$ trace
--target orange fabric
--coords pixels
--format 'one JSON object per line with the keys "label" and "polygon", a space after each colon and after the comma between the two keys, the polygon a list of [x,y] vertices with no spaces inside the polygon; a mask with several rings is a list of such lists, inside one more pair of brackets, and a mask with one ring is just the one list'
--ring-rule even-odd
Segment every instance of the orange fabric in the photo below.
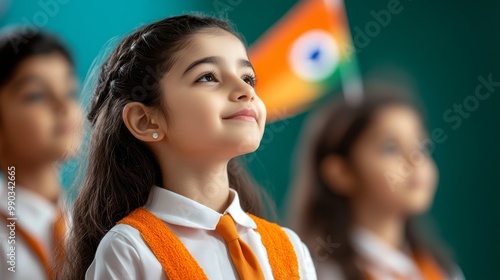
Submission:
{"label": "orange fabric", "polygon": [[[138,208],[117,223],[120,224],[127,224],[137,229],[162,266],[164,271],[170,280],[185,279],[208,279],[203,270],[182,243],[168,227],[166,224],[149,211],[143,208]],[[261,236],[263,244],[267,251],[274,278],[277,280],[290,280],[299,279],[298,261],[293,246],[285,232],[277,225],[256,217],[257,216],[250,215],[257,225],[257,231]]]}
{"label": "orange fabric", "polygon": [[273,122],[304,111],[311,103],[320,97],[325,89],[324,83],[317,81],[308,81],[296,75],[291,66],[290,57],[290,49],[301,36],[312,30],[321,30],[331,35],[332,39],[336,41],[342,50],[349,45],[349,33],[343,5],[328,5],[328,1],[318,0],[304,0],[300,1],[251,46],[249,56],[257,75],[258,82],[256,86],[256,92],[266,105],[267,111],[267,122]]}
{"label": "orange fabric", "polygon": [[[16,220],[15,228],[15,232],[23,239],[24,239],[27,245],[33,252],[37,256],[43,267],[47,275],[48,279],[54,279],[54,266],[52,261],[60,262],[64,261],[64,240],[65,232],[66,228],[64,220],[64,216],[62,212],[60,212],[53,226],[53,245],[54,247],[52,252],[54,256],[53,260],[50,259],[49,253],[45,246],[38,240],[32,236],[19,225]],[[0,213],[4,220],[9,224],[13,220],[9,220],[7,215],[3,213]]]}
{"label": "orange fabric", "polygon": [[226,214],[221,217],[217,225],[216,230],[224,239],[228,247],[232,261],[239,275],[241,280],[256,280],[265,279],[259,263],[251,248],[244,242],[239,237],[234,221],[230,215]]}
{"label": "orange fabric", "polygon": [[[420,273],[425,280],[444,280],[446,279],[445,275],[444,275],[436,262],[430,255],[426,254],[419,254],[414,256],[414,260],[417,265],[419,269]],[[370,280],[378,280],[367,272],[365,272],[365,279]],[[395,279],[405,280],[406,278],[400,275],[396,275]]]}
{"label": "orange fabric", "polygon": [[273,270],[273,275],[276,280],[289,280],[300,279],[298,260],[294,248],[287,235],[279,225],[257,217],[251,214],[249,214],[256,224],[257,226],[257,231],[261,236],[262,242],[267,251],[270,264]]}
{"label": "orange fabric", "polygon": [[425,280],[442,280],[446,279],[445,274],[444,276],[439,266],[436,262],[431,256],[425,254],[421,254],[414,257],[415,261],[417,264],[422,275]]}
{"label": "orange fabric", "polygon": [[64,262],[65,254],[65,242],[66,226],[64,212],[60,211],[53,225],[53,234],[52,239],[53,245],[54,259],[57,263],[61,263]]}
{"label": "orange fabric", "polygon": [[127,224],[137,229],[149,247],[160,263],[169,280],[178,280],[191,279],[195,280],[202,279],[208,279],[203,270],[182,243],[175,235],[166,224],[149,211],[143,208],[138,208],[117,223],[119,224]]}

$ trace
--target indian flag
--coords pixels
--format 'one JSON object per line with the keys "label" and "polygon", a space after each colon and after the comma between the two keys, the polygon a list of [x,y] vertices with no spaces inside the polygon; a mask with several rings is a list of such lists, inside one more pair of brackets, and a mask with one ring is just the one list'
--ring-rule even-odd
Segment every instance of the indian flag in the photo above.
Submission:
{"label": "indian flag", "polygon": [[297,4],[250,47],[250,58],[257,74],[258,81],[256,91],[266,104],[269,123],[304,111],[311,105],[322,97],[330,90],[344,86],[344,92],[351,94],[347,98],[358,99],[361,92],[356,60],[342,0],[303,0]]}

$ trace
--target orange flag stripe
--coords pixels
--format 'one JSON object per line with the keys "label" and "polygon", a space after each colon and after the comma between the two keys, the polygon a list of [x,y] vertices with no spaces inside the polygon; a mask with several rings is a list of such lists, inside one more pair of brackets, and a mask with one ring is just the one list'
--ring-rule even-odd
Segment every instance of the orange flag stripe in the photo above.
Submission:
{"label": "orange flag stripe", "polygon": [[283,117],[283,112],[294,114],[303,110],[310,103],[321,95],[322,87],[320,83],[307,81],[296,75],[290,67],[289,56],[290,48],[301,35],[311,30],[319,29],[327,32],[332,35],[338,45],[341,55],[345,55],[345,46],[348,34],[343,5],[342,1],[336,0],[306,0],[299,3],[294,7],[276,24],[257,41],[250,49],[250,57],[257,74],[258,82],[256,90],[258,95],[262,98],[268,110],[268,120],[272,121]]}

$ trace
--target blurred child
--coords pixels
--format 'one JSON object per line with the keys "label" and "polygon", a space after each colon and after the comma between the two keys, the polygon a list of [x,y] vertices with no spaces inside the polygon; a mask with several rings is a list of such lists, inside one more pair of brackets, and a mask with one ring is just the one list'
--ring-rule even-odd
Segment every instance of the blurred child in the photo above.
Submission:
{"label": "blurred child", "polygon": [[265,106],[255,92],[255,74],[242,41],[226,22],[209,17],[185,15],[164,19],[145,26],[126,37],[117,47],[102,67],[88,117],[92,126],[88,172],[82,189],[74,205],[74,230],[69,241],[68,260],[60,279],[249,279],[316,279],[314,267],[307,249],[294,232],[257,217],[263,215],[259,197],[241,168],[235,168],[233,158],[256,150],[263,136],[266,117]]}
{"label": "blurred child", "polygon": [[0,170],[5,183],[1,185],[0,196],[0,217],[8,226],[0,226],[0,279],[53,279],[55,262],[62,260],[65,223],[60,202],[62,189],[60,184],[59,167],[63,161],[75,154],[79,146],[82,121],[81,110],[76,98],[77,86],[72,59],[67,49],[54,37],[40,32],[26,34],[16,29],[0,34]]}
{"label": "blurred child", "polygon": [[307,138],[298,168],[299,176],[293,206],[299,207],[293,218],[297,220],[296,230],[309,246],[316,265],[319,279],[386,279],[462,279],[459,271],[441,250],[423,240],[415,222],[415,217],[430,208],[437,183],[437,168],[427,149],[429,140],[419,111],[409,97],[397,87],[373,87],[367,89],[363,100],[358,104],[349,104],[342,98],[337,98],[332,104],[328,104],[309,124]]}

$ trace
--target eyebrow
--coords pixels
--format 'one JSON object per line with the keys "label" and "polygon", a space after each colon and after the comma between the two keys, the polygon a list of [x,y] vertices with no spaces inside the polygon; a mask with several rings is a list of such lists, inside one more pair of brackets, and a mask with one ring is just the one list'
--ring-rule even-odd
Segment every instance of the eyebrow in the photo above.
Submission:
{"label": "eyebrow", "polygon": [[241,67],[244,67],[251,68],[254,73],[255,73],[255,71],[252,64],[251,63],[251,62],[245,59],[241,59],[238,61],[238,65]]}
{"label": "eyebrow", "polygon": [[[220,57],[210,56],[211,57],[206,57],[195,61],[188,66],[182,75],[184,75],[191,70],[196,67],[202,64],[212,64],[219,65],[224,63],[224,59]],[[255,71],[252,65],[249,60],[243,59],[239,59],[238,62],[238,66],[241,67],[247,68],[251,68],[254,73]]]}
{"label": "eyebrow", "polygon": [[27,84],[34,83],[42,83],[43,85],[43,80],[39,77],[35,75],[31,74],[27,74],[29,75],[24,76],[21,78],[14,82],[13,87],[15,88],[19,88]]}

